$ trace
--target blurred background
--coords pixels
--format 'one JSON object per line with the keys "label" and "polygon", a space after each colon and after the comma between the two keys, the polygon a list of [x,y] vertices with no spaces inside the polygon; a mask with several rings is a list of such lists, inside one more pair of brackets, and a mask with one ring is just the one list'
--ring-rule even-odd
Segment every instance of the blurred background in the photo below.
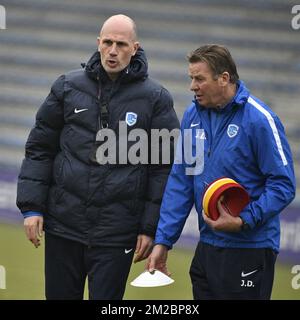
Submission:
{"label": "blurred background", "polygon": [[[22,218],[15,205],[17,176],[24,153],[24,145],[35,118],[36,111],[49,92],[50,86],[58,76],[72,69],[80,68],[80,62],[86,62],[96,49],[96,38],[103,22],[111,15],[121,13],[128,15],[137,22],[139,40],[147,55],[151,77],[159,81],[170,91],[174,98],[176,111],[180,119],[186,107],[190,104],[193,94],[189,90],[186,56],[191,50],[208,43],[218,43],[228,46],[237,64],[239,74],[253,94],[271,106],[283,122],[293,152],[296,176],[300,182],[300,110],[299,106],[300,72],[300,30],[293,29],[292,19],[297,17],[291,12],[296,1],[286,0],[151,0],[84,0],[7,0],[0,3],[6,10],[6,29],[0,30],[0,256],[0,270],[6,270],[5,282],[0,283],[0,299],[43,299],[43,249],[36,250],[25,238],[22,228]],[[170,254],[170,268],[176,283],[170,287],[145,290],[128,286],[125,299],[192,299],[188,270],[198,237],[196,213],[192,210],[181,238]],[[281,245],[275,276],[273,299],[300,299],[300,288],[296,288],[300,281],[295,281],[292,267],[300,264],[300,199],[298,195],[296,199],[282,214]],[[142,271],[145,266],[141,263],[133,266],[130,276],[130,281]]]}

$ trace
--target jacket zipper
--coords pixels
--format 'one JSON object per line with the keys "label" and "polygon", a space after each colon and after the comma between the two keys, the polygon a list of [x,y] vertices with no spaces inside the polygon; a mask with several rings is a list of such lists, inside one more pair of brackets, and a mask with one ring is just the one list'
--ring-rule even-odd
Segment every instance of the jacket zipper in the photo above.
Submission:
{"label": "jacket zipper", "polygon": [[97,134],[101,127],[101,121],[100,117],[101,111],[100,113],[101,109],[101,104],[100,106],[101,100],[100,101],[101,97],[101,89],[99,77],[97,77],[98,83],[98,90],[97,101],[99,109],[98,117],[97,121],[98,119],[98,124],[97,124],[98,126],[96,134],[96,138],[97,136]]}
{"label": "jacket zipper", "polygon": [[[210,155],[211,155],[215,145],[213,142],[218,140],[217,138],[219,134],[220,124],[218,124],[217,130],[216,130],[213,135],[213,131],[211,125],[211,119],[210,122],[210,129],[211,139],[211,143],[209,147],[208,153],[208,157],[210,157]],[[221,114],[217,113],[217,118],[218,120],[216,121],[220,121],[219,119],[220,115]]]}
{"label": "jacket zipper", "polygon": [[207,136],[207,141],[209,141],[208,144],[209,144],[208,147],[207,155],[208,157],[209,158],[211,154],[212,146],[213,139],[212,134],[210,127],[209,125],[208,127],[208,123],[207,120],[205,116],[204,117],[200,115],[200,119],[202,119],[205,124],[205,132],[209,133],[208,138]]}

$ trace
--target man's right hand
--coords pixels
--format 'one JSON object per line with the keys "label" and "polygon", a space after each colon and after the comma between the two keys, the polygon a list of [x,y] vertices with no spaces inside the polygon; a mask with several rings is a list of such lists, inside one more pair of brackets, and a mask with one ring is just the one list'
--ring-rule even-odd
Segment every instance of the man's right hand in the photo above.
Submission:
{"label": "man's right hand", "polygon": [[27,237],[34,245],[37,249],[40,245],[40,240],[43,235],[43,217],[41,216],[31,216],[24,219],[24,224],[25,232]]}
{"label": "man's right hand", "polygon": [[148,272],[153,272],[154,270],[158,270],[164,273],[169,276],[171,275],[167,268],[166,262],[167,262],[168,249],[165,245],[158,244],[154,246],[154,247],[151,254],[150,255],[147,260],[146,267],[146,269],[150,271]]}

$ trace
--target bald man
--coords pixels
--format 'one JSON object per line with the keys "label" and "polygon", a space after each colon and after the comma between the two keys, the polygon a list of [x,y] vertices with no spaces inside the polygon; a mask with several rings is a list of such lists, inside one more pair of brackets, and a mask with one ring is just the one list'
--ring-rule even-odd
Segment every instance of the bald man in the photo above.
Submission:
{"label": "bald man", "polygon": [[128,17],[123,15],[116,15],[108,19],[104,24],[100,32],[100,37],[97,38],[98,42],[98,46],[101,58],[102,65],[108,76],[114,81],[117,79],[121,71],[125,69],[129,64],[131,59],[136,53],[139,47],[139,42],[137,41],[136,28],[134,21]]}
{"label": "bald man", "polygon": [[[126,140],[133,129],[143,129],[149,136],[152,129],[166,129],[170,131],[180,126],[173,107],[173,101],[168,91],[159,84],[148,77],[145,53],[138,43],[135,21],[125,15],[115,15],[105,21],[97,39],[98,49],[83,69],[72,71],[59,77],[52,86],[50,93],[37,112],[35,125],[27,140],[25,157],[19,174],[17,204],[23,215],[26,235],[36,248],[40,246],[43,229],[45,233],[45,293],[47,299],[82,299],[86,278],[88,278],[89,299],[122,299],[133,258],[135,262],[143,260],[150,254],[159,216],[160,203],[172,161],[152,164],[141,161],[129,162],[128,153],[133,143]],[[108,132],[114,133],[116,148],[106,149],[108,153],[119,150],[117,154],[109,154],[114,161],[99,161],[99,155],[106,142],[101,138]],[[162,145],[157,145],[159,153],[163,152]],[[125,127],[125,131],[120,129],[120,123]],[[145,159],[151,159],[151,154],[147,154]]]}

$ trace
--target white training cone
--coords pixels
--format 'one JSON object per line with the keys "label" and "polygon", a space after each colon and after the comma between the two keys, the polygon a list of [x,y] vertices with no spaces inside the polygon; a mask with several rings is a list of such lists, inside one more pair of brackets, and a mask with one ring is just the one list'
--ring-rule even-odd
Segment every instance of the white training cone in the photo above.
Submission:
{"label": "white training cone", "polygon": [[146,270],[130,283],[132,286],[139,287],[152,287],[163,286],[168,285],[174,282],[174,280],[170,278],[170,277],[158,270],[154,270],[154,271],[155,272],[151,273],[147,270]]}

